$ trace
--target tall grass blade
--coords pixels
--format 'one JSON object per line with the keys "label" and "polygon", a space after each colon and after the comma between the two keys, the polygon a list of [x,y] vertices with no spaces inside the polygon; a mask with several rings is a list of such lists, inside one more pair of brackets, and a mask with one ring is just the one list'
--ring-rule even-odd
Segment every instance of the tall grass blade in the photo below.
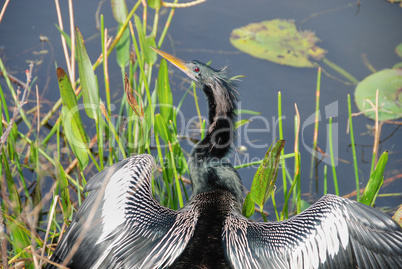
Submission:
{"label": "tall grass blade", "polygon": [[336,169],[335,159],[334,154],[332,134],[332,117],[330,117],[329,120],[329,143],[330,155],[333,178],[335,193],[335,194],[339,196],[339,191],[337,178]]}
{"label": "tall grass blade", "polygon": [[356,186],[356,190],[357,200],[361,199],[360,198],[360,185],[358,172],[357,159],[356,148],[354,138],[354,132],[352,115],[351,104],[351,99],[350,94],[347,95],[348,105],[348,111],[349,127],[350,137],[352,150],[354,169]]}

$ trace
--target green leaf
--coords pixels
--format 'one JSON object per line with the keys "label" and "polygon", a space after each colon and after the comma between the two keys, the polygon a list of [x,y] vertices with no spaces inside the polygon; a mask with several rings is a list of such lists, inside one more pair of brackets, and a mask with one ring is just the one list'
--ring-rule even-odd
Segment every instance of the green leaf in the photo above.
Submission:
{"label": "green leaf", "polygon": [[379,92],[378,107],[379,107],[378,114],[379,121],[396,119],[402,117],[402,99],[400,96],[402,92],[402,69],[385,69],[370,75],[361,81],[357,86],[354,94],[357,107],[368,117],[375,120],[375,112],[374,108],[376,103],[376,93],[378,88]]}
{"label": "green leaf", "polygon": [[56,23],[55,25],[58,30],[64,37],[68,47],[71,49],[71,40],[70,36],[61,29],[59,27]]}
{"label": "green leaf", "polygon": [[[21,258],[24,258],[28,260],[32,259],[32,255],[26,252],[25,249],[27,246],[31,245],[30,239],[30,233],[22,223],[17,219],[12,216],[6,215],[8,214],[3,214],[6,220],[5,221],[6,226],[11,238],[9,241],[12,244],[14,253],[17,255],[21,255]],[[25,263],[24,268],[34,268],[33,264]]]}
{"label": "green leaf", "polygon": [[284,147],[285,141],[280,139],[272,148],[270,147],[267,152],[254,177],[250,191],[250,195],[254,202],[262,208],[266,201],[269,197],[274,188],[278,169],[280,158],[280,153]]}
{"label": "green leaf", "polygon": [[55,158],[57,181],[57,187],[60,191],[61,205],[62,203],[64,219],[69,219],[72,213],[72,207],[71,202],[68,185],[68,181],[65,175],[65,172],[63,168],[59,162],[57,158]]}
{"label": "green leaf", "polygon": [[254,214],[255,210],[255,204],[252,198],[251,199],[251,197],[250,191],[246,196],[243,206],[242,214],[247,218],[251,217]]}
{"label": "green leaf", "polygon": [[99,113],[99,95],[96,78],[93,69],[92,65],[86,51],[84,41],[82,36],[78,28],[76,26],[76,34],[77,58],[79,74],[81,83],[82,93],[84,104],[85,110],[88,116],[89,117],[94,119],[97,121]]}
{"label": "green leaf", "polygon": [[78,160],[81,170],[84,170],[88,164],[89,160],[87,149],[88,144],[86,139],[81,136],[81,132],[79,130],[79,123],[77,123],[74,114],[78,113],[78,110],[69,110],[63,106],[62,109],[62,114],[63,128],[68,142],[71,148]]}
{"label": "green leaf", "polygon": [[66,111],[71,111],[71,115],[74,119],[76,125],[78,129],[80,135],[80,139],[86,143],[88,141],[86,132],[79,112],[77,100],[75,93],[71,85],[69,78],[65,72],[62,68],[57,68],[57,74],[60,92],[61,97],[63,106],[68,110]]}
{"label": "green leaf", "polygon": [[263,21],[259,23],[253,23],[233,30],[230,37],[230,41],[234,47],[255,57],[265,59],[276,63],[298,67],[312,67],[316,66],[308,59],[311,57],[317,60],[322,59],[327,51],[314,44],[320,40],[310,31],[298,31],[294,21],[288,20],[274,19],[269,21]]}
{"label": "green leaf", "polygon": [[168,142],[173,142],[172,137],[172,135],[168,128],[168,127],[165,121],[161,115],[162,114],[156,114],[155,117],[155,129],[157,133],[163,139],[166,144],[168,144]]}
{"label": "green leaf", "polygon": [[188,166],[187,161],[182,151],[181,147],[179,143],[175,143],[173,146],[173,152],[175,160],[177,172],[182,175],[186,173],[187,169]]}
{"label": "green leaf", "polygon": [[157,90],[158,98],[160,106],[160,113],[167,123],[172,120],[173,114],[173,99],[169,83],[168,71],[168,67],[167,63],[165,59],[162,59],[160,65],[158,77],[157,82]]}
{"label": "green leaf", "polygon": [[253,110],[241,109],[237,109],[236,112],[236,114],[240,115],[241,114],[247,114],[256,115],[260,115],[261,113],[262,112],[251,111]]}
{"label": "green leaf", "polygon": [[392,218],[402,227],[402,206],[399,207],[399,208]]}
{"label": "green leaf", "polygon": [[125,0],[111,0],[111,5],[113,13],[113,15],[115,19],[119,24],[123,24],[127,18],[128,12]]}
{"label": "green leaf", "polygon": [[172,159],[170,156],[171,152],[168,152],[164,161],[164,172],[163,174],[165,181],[169,183],[170,184],[173,182],[174,178],[174,173]]}
{"label": "green leaf", "polygon": [[[130,60],[130,35],[128,27],[126,27],[121,37],[116,45],[116,58],[117,62],[121,69],[122,68],[123,68],[128,65],[128,64]],[[119,24],[118,31],[121,29],[123,24]]]}
{"label": "green leaf", "polygon": [[383,183],[383,176],[385,167],[388,160],[388,153],[386,150],[381,156],[374,171],[371,175],[363,194],[360,199],[359,202],[367,205],[373,206],[376,198],[381,187]]}
{"label": "green leaf", "polygon": [[251,122],[251,121],[247,119],[245,119],[235,122],[234,129],[237,129],[243,125],[249,122]]}
{"label": "green leaf", "polygon": [[153,50],[149,48],[152,47],[156,47],[156,45],[155,38],[152,36],[146,36],[145,38],[147,50],[147,57],[149,57],[149,64],[155,64],[156,60],[157,62],[158,57],[157,53]]}
{"label": "green leaf", "polygon": [[397,62],[399,63],[394,64],[392,68],[393,69],[402,69],[402,62]]}
{"label": "green leaf", "polygon": [[65,106],[69,109],[72,109],[77,107],[77,102],[76,95],[71,85],[69,78],[63,69],[59,67],[58,69],[57,67],[57,75],[60,92],[62,103]]}
{"label": "green leaf", "polygon": [[160,8],[162,5],[161,0],[148,0],[147,3],[150,8],[155,9],[160,9]]}
{"label": "green leaf", "polygon": [[152,50],[149,46],[150,45],[154,45],[155,41],[151,38],[147,40],[145,36],[140,18],[136,15],[134,13],[134,16],[135,26],[138,34],[140,46],[142,52],[144,56],[144,59],[147,64],[152,65],[156,62],[157,58],[157,56],[156,52]]}

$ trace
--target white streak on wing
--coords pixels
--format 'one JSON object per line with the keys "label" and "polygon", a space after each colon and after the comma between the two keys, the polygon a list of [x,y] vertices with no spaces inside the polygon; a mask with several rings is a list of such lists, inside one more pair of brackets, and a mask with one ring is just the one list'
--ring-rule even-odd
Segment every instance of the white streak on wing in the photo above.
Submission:
{"label": "white streak on wing", "polygon": [[100,268],[101,265],[103,264],[104,260],[109,254],[115,246],[116,242],[120,242],[121,241],[123,236],[126,234],[122,233],[114,240],[114,243],[109,245],[108,247],[97,260],[97,261],[92,267],[91,265],[91,269],[95,269]]}
{"label": "white streak on wing", "polygon": [[310,242],[308,241],[307,240],[303,246],[302,252],[303,262],[303,268],[310,268],[311,266],[311,262],[310,257],[311,253]]}
{"label": "white streak on wing", "polygon": [[127,177],[130,175],[129,166],[126,164],[123,168],[119,169],[111,178],[107,184],[105,190],[103,199],[102,216],[102,231],[98,240],[96,243],[97,244],[105,240],[117,227],[125,222],[125,203],[129,194],[128,194],[127,190],[129,189],[130,183]]}
{"label": "white streak on wing", "polygon": [[317,232],[317,236],[316,241],[317,241],[319,254],[320,260],[321,263],[325,263],[326,259],[326,244],[325,235],[323,230],[322,227],[319,227]]}
{"label": "white streak on wing", "polygon": [[327,242],[327,249],[329,257],[333,258],[337,251],[336,247],[335,247],[337,243],[337,235],[333,233],[335,232],[336,233],[334,226],[335,225],[334,223],[336,220],[334,214],[330,214],[327,216],[328,218],[325,222],[325,230],[327,231],[325,237],[325,238]]}
{"label": "white streak on wing", "polygon": [[300,247],[297,247],[294,251],[292,255],[291,256],[292,259],[290,264],[290,268],[302,268],[302,255]]}
{"label": "white streak on wing", "polygon": [[346,209],[341,215],[340,209],[338,209],[339,217],[338,228],[340,240],[343,248],[346,249],[349,243],[349,231],[346,220],[350,220],[349,214],[348,213]]}
{"label": "white streak on wing", "polygon": [[326,215],[321,224],[315,227],[315,229],[308,231],[307,237],[298,244],[289,254],[290,257],[289,262],[291,268],[317,268],[326,262],[327,256],[332,259],[341,251],[346,249],[349,243],[349,234],[347,222],[350,218],[348,214],[342,211],[342,207],[335,207],[331,213]]}
{"label": "white streak on wing", "polygon": [[311,254],[310,256],[312,260],[311,265],[312,263],[313,268],[318,268],[319,264],[319,258],[317,246],[317,242],[316,242],[315,238],[312,238],[310,242],[311,250]]}

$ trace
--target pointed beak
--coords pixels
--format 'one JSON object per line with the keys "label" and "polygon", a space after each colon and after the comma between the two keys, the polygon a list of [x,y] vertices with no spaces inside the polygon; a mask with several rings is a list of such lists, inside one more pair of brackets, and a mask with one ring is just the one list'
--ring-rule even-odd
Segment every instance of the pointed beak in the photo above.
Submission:
{"label": "pointed beak", "polygon": [[197,80],[196,79],[194,75],[188,67],[187,63],[184,61],[176,57],[158,49],[153,47],[151,47],[154,51],[174,65],[182,71],[193,80]]}

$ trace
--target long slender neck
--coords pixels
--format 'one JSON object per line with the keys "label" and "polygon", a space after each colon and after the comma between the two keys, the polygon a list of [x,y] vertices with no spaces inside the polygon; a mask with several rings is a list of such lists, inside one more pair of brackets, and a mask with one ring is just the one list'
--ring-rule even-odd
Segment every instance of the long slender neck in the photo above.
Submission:
{"label": "long slender neck", "polygon": [[215,189],[223,189],[232,193],[241,204],[243,197],[243,193],[241,180],[238,174],[229,161],[227,156],[230,151],[234,137],[234,131],[233,131],[237,99],[236,90],[224,80],[219,80],[214,83],[204,85],[203,90],[207,98],[209,113],[209,127],[204,139],[195,145],[190,155],[189,162],[189,171],[193,189],[193,196],[203,192]]}
{"label": "long slender neck", "polygon": [[220,159],[225,157],[230,151],[234,137],[233,126],[234,128],[235,110],[237,107],[237,98],[235,90],[224,81],[219,81],[212,84],[207,84],[203,86],[203,90],[207,98],[209,114],[209,127],[203,140],[196,144],[192,152],[195,158],[204,160],[205,161],[211,158],[216,158]]}

